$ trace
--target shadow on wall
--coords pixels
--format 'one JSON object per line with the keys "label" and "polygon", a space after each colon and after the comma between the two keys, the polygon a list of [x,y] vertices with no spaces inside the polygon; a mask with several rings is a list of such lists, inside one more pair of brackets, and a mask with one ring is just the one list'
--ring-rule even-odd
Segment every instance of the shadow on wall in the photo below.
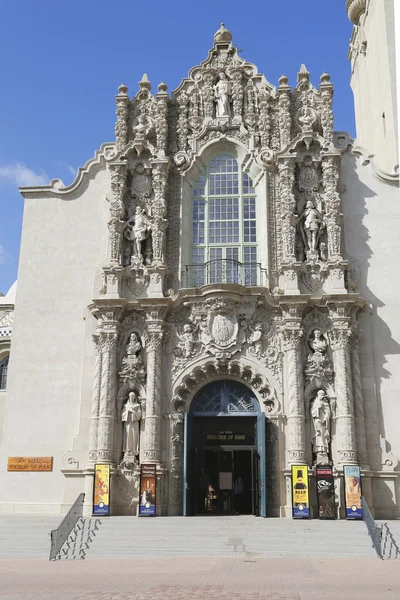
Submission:
{"label": "shadow on wall", "polygon": [[[343,209],[346,233],[345,238],[345,248],[352,265],[352,277],[357,284],[356,290],[371,304],[360,313],[360,320],[362,324],[362,335],[361,354],[372,352],[374,367],[374,379],[377,409],[376,417],[378,424],[376,435],[385,437],[385,429],[383,417],[381,389],[383,380],[391,379],[392,374],[386,367],[388,355],[400,355],[400,345],[393,337],[390,329],[386,322],[380,317],[378,311],[386,304],[368,287],[371,256],[375,255],[369,244],[371,237],[365,222],[369,213],[368,206],[369,201],[379,202],[379,194],[359,179],[357,169],[359,158],[350,152],[346,152],[343,158],[347,167],[343,170],[341,179],[346,186]],[[377,186],[382,185],[382,191],[395,186],[377,181]],[[381,469],[382,458],[380,454],[380,464],[374,464],[375,460],[371,460],[371,467]],[[375,439],[373,445],[376,449],[380,449],[380,439]],[[390,451],[390,442],[385,450]],[[382,230],[381,235],[386,235]]]}

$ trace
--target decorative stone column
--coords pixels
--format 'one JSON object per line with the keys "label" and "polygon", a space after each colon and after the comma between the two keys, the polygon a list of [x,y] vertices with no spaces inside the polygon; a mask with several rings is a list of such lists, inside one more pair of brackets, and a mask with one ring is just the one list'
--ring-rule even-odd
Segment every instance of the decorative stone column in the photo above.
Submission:
{"label": "decorative stone column", "polygon": [[103,268],[103,283],[99,291],[102,294],[116,298],[120,297],[120,284],[124,270],[122,266],[122,246],[123,232],[126,226],[124,219],[125,212],[124,199],[126,184],[127,167],[126,162],[120,162],[110,163],[109,168],[111,180],[111,187],[112,195],[109,208],[110,218],[108,223],[109,239],[108,262]]}
{"label": "decorative stone column", "polygon": [[336,403],[336,424],[337,450],[339,457],[339,465],[350,463],[357,463],[357,455],[354,416],[353,395],[353,385],[350,358],[350,342],[351,330],[348,328],[338,328],[329,332],[329,336],[331,345],[334,365],[335,379]]}
{"label": "decorative stone column", "polygon": [[288,79],[286,76],[282,75],[279,80],[278,95],[278,116],[280,140],[280,148],[282,152],[289,144],[291,140],[291,127],[292,123],[291,114],[291,89],[288,83]]}
{"label": "decorative stone column", "polygon": [[289,466],[293,464],[306,464],[305,431],[305,422],[303,392],[303,380],[301,360],[301,343],[303,331],[299,329],[283,329],[283,336],[285,359],[286,385],[287,392],[286,395],[287,401],[286,405],[287,423],[287,462]]}
{"label": "decorative stone column", "polygon": [[365,424],[363,398],[362,390],[361,377],[359,349],[360,331],[357,321],[352,328],[352,334],[350,340],[351,356],[352,378],[353,383],[354,403],[355,429],[357,452],[358,458],[361,468],[365,469],[369,469],[367,449],[365,429]]}
{"label": "decorative stone column", "polygon": [[162,322],[149,322],[146,338],[147,366],[147,394],[145,424],[145,437],[143,455],[144,462],[151,463],[161,464],[161,397],[162,363],[163,341],[164,334]]}
{"label": "decorative stone column", "polygon": [[282,286],[287,294],[299,294],[298,282],[298,278],[297,274],[299,265],[296,261],[295,249],[297,217],[295,215],[296,204],[294,192],[294,188],[295,174],[294,169],[295,165],[293,156],[282,156],[278,165],[279,178],[278,182],[279,190],[278,196],[279,200],[281,219],[281,229],[283,252],[283,259],[281,269],[284,279]]}
{"label": "decorative stone column", "polygon": [[323,137],[328,144],[333,144],[333,128],[334,120],[332,108],[333,92],[333,86],[330,82],[330,75],[326,73],[323,73],[320,78],[321,84],[320,83],[321,106],[321,122],[323,133]]}
{"label": "decorative stone column", "polygon": [[113,464],[115,451],[114,446],[115,408],[117,381],[117,332],[103,332],[101,335],[102,356],[101,361],[101,377],[100,400],[98,425],[97,459],[105,463]]}
{"label": "decorative stone column", "polygon": [[183,448],[184,438],[183,427],[184,415],[180,413],[169,414],[170,424],[170,491],[171,497],[174,503],[178,503],[182,500],[183,480]]}
{"label": "decorative stone column", "polygon": [[325,206],[326,214],[325,218],[327,230],[328,254],[328,264],[330,271],[331,293],[346,293],[344,273],[348,262],[344,260],[341,254],[342,216],[340,211],[341,203],[340,195],[337,190],[339,179],[340,153],[331,152],[329,153],[321,154],[322,160],[323,182],[325,193]]}
{"label": "decorative stone column", "polygon": [[102,349],[100,340],[101,338],[100,334],[92,335],[95,349],[95,363],[94,378],[91,417],[90,428],[89,455],[89,461],[87,467],[92,469],[97,460],[97,444],[98,436],[99,414],[100,408],[101,386],[102,362]]}
{"label": "decorative stone column", "polygon": [[118,87],[118,93],[116,97],[116,109],[117,119],[115,127],[115,131],[117,150],[121,152],[129,140],[128,122],[129,118],[129,98],[127,94],[128,90],[127,86],[123,84]]}

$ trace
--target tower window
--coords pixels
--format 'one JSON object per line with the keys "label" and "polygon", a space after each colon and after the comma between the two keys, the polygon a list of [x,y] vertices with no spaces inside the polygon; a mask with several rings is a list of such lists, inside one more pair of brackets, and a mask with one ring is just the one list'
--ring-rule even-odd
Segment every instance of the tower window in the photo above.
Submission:
{"label": "tower window", "polygon": [[8,369],[9,357],[7,357],[1,362],[0,363],[0,390],[5,390],[7,385],[7,377]]}

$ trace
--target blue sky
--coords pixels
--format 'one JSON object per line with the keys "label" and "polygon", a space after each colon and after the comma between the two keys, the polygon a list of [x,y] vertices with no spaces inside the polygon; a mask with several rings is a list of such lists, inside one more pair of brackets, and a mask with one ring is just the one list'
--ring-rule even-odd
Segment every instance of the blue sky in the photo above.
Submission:
{"label": "blue sky", "polygon": [[84,164],[104,142],[114,140],[115,105],[113,99],[122,81],[128,86],[130,97],[136,93],[142,74],[147,71],[154,92],[162,79],[171,93],[192,67],[205,59],[213,41],[213,35],[222,20],[233,35],[233,43],[242,50],[241,56],[254,63],[272,84],[277,85],[278,78],[284,73],[293,87],[301,63],[305,63],[316,86],[323,71],[329,72],[335,87],[334,105],[336,130],[346,130],[355,135],[352,91],[349,86],[350,67],[346,57],[352,29],[345,10],[345,0],[255,0],[244,2],[219,0],[195,2],[179,0],[139,2],[130,0],[107,2],[103,0],[16,0],[2,2],[0,8],[0,46],[2,93],[0,97],[0,290],[5,294],[17,276],[23,208],[23,199],[17,190],[18,185],[43,184],[58,176],[67,185],[73,181],[76,169]]}

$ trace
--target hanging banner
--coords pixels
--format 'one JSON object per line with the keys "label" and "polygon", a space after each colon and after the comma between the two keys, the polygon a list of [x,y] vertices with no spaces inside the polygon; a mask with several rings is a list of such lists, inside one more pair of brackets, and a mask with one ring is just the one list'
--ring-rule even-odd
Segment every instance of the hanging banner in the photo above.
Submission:
{"label": "hanging banner", "polygon": [[140,492],[139,516],[156,516],[156,466],[151,464],[141,464]]}
{"label": "hanging banner", "polygon": [[346,518],[349,519],[363,519],[363,512],[361,502],[362,491],[361,488],[361,474],[360,467],[356,465],[347,465],[343,466],[345,490],[345,496]]}
{"label": "hanging banner", "polygon": [[335,493],[333,471],[332,467],[329,465],[318,465],[316,468],[316,485],[317,493],[318,513],[319,519],[336,519]]}
{"label": "hanging banner", "polygon": [[310,516],[309,498],[308,479],[308,467],[303,465],[292,466],[292,514],[293,518],[309,518]]}
{"label": "hanging banner", "polygon": [[108,516],[110,509],[109,499],[110,481],[110,465],[102,464],[96,464],[95,467],[94,490],[93,507],[93,515],[100,516]]}

